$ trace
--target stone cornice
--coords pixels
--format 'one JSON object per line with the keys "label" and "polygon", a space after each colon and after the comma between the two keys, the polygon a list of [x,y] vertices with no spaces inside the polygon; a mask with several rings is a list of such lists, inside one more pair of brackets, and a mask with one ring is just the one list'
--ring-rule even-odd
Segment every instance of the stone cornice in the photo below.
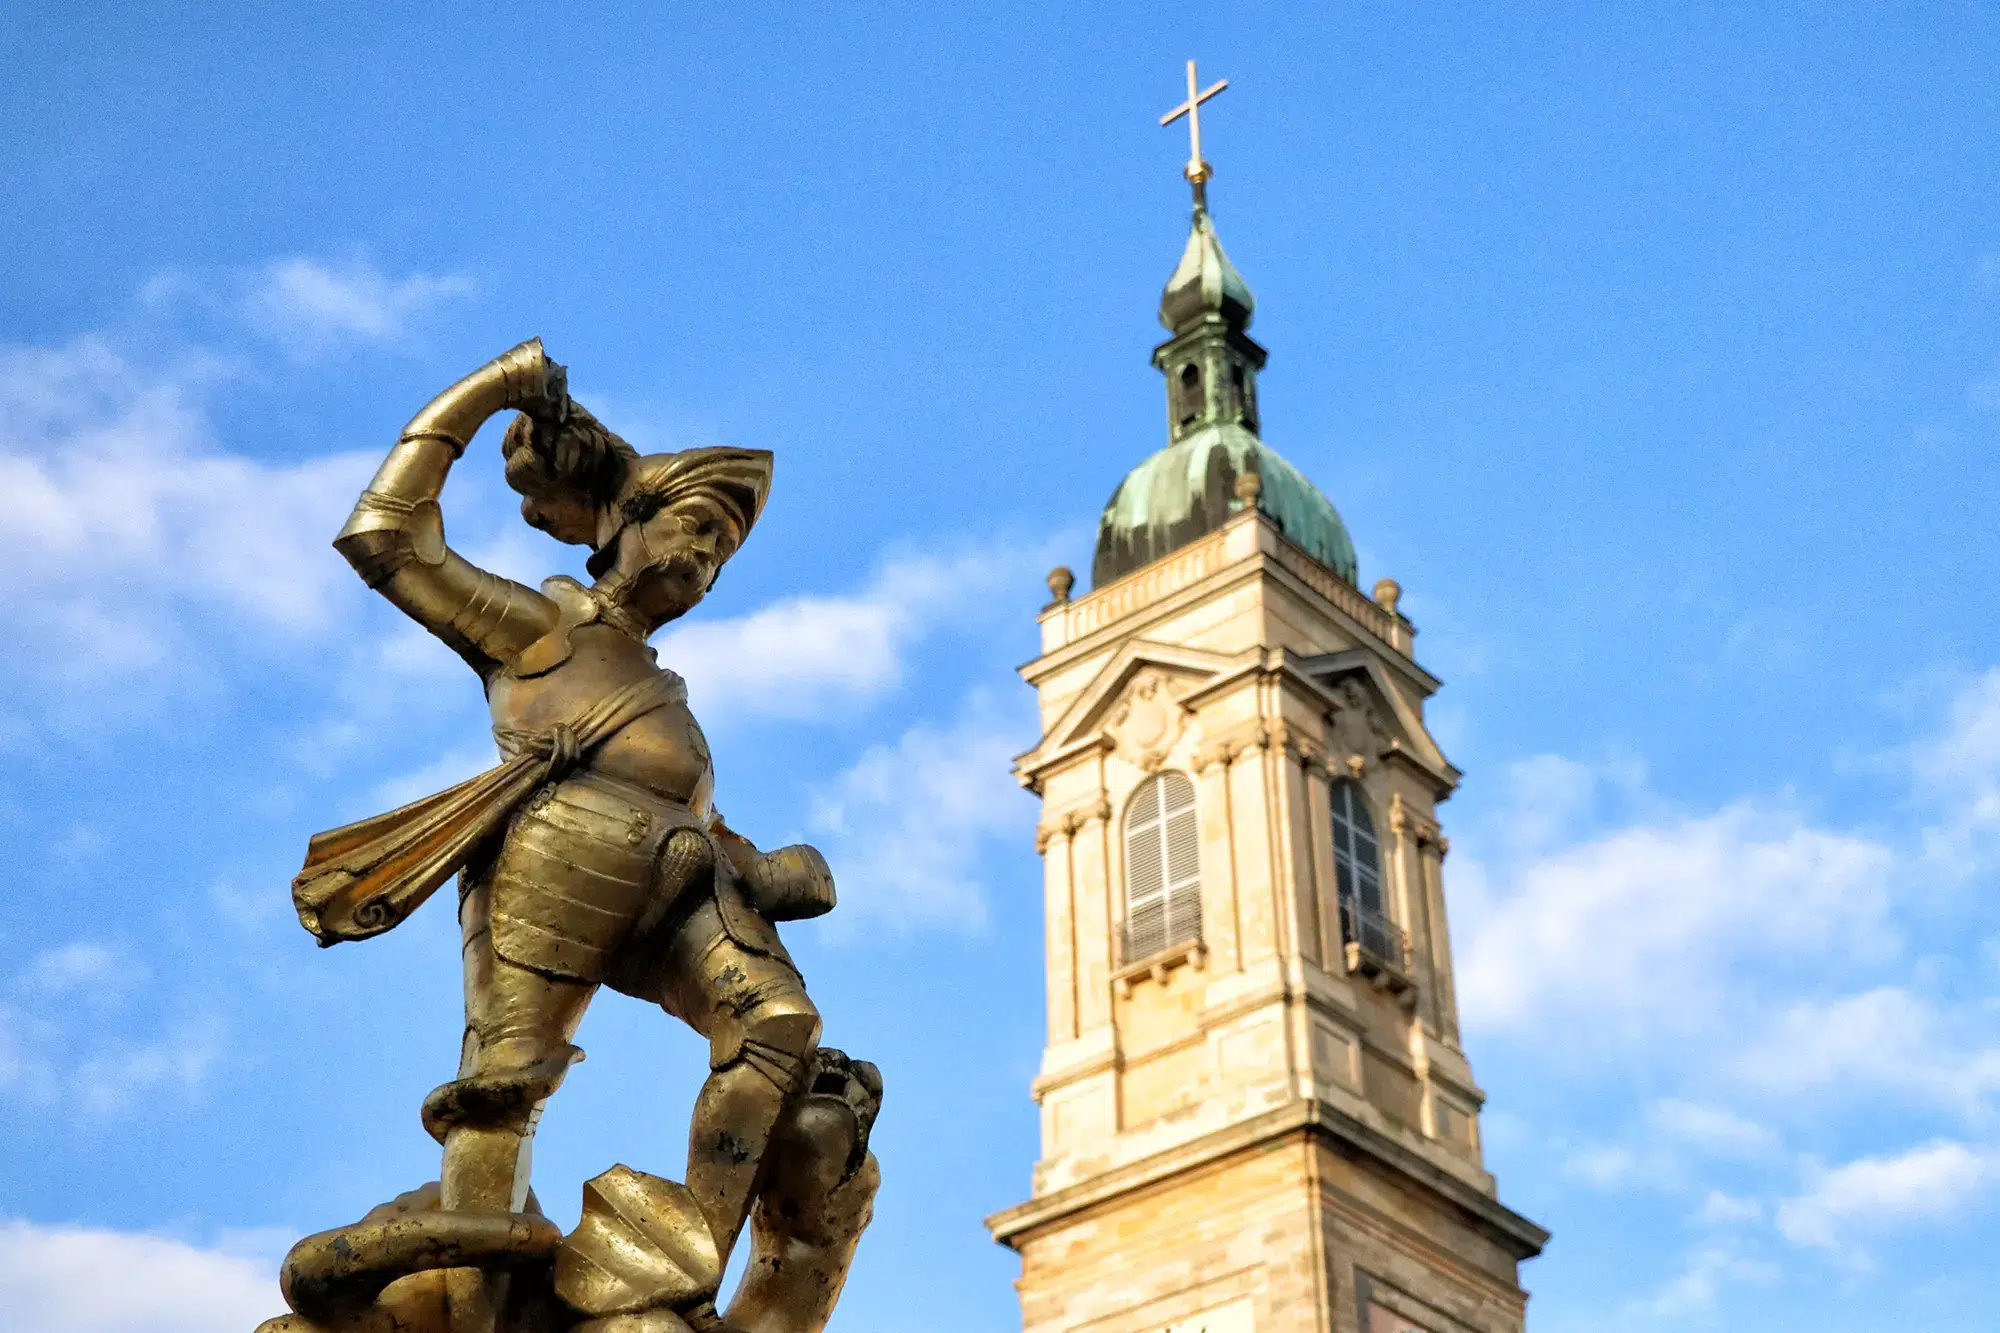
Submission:
{"label": "stone cornice", "polygon": [[1039,794],[1043,779],[1052,773],[1078,762],[1115,749],[1115,743],[1109,735],[1100,732],[1082,738],[1058,750],[1044,754],[1038,750],[1030,750],[1016,757],[1013,770],[1019,785]]}
{"label": "stone cornice", "polygon": [[1384,764],[1400,764],[1431,788],[1435,799],[1440,800],[1448,798],[1458,785],[1461,775],[1454,766],[1442,772],[1399,743],[1394,743],[1382,751],[1379,757]]}
{"label": "stone cornice", "polygon": [[[1055,617],[1065,618],[1062,641],[1018,669],[1030,685],[1102,648],[1111,639],[1142,634],[1145,624],[1176,612],[1184,603],[1252,578],[1273,577],[1325,608],[1335,622],[1373,645],[1395,669],[1408,675],[1427,696],[1441,683],[1398,645],[1399,631],[1408,624],[1323,567],[1286,537],[1263,512],[1250,508],[1192,543],[1081,598],[1053,604],[1040,616],[1045,628]],[[1255,525],[1253,548],[1231,559],[1228,548],[1240,529]]]}
{"label": "stone cornice", "polygon": [[1546,1230],[1355,1117],[1320,1099],[1299,1099],[1268,1112],[989,1216],[985,1223],[995,1240],[1017,1250],[1035,1233],[1057,1226],[1089,1210],[1202,1166],[1256,1150],[1290,1136],[1307,1135],[1326,1139],[1339,1151],[1368,1158],[1403,1177],[1458,1212],[1519,1261],[1538,1255],[1550,1236]]}

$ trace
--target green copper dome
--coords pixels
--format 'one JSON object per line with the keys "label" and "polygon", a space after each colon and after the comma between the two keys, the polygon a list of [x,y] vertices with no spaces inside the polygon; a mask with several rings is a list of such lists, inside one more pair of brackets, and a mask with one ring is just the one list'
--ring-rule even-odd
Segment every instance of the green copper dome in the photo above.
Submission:
{"label": "green copper dome", "polygon": [[1143,461],[1125,477],[1102,512],[1093,567],[1093,586],[1102,586],[1218,528],[1246,503],[1238,496],[1237,479],[1247,471],[1260,479],[1255,504],[1290,540],[1350,584],[1356,581],[1356,558],[1351,539],[1333,504],[1296,468],[1241,425],[1220,424],[1189,434]]}
{"label": "green copper dome", "polygon": [[1350,585],[1357,579],[1355,552],[1345,526],[1330,501],[1292,465],[1260,440],[1256,381],[1267,354],[1246,332],[1255,309],[1250,289],[1223,249],[1199,192],[1187,245],[1161,296],[1160,321],[1173,335],[1153,351],[1153,362],[1166,378],[1169,444],[1128,473],[1102,512],[1093,567],[1093,586],[1101,587],[1219,528],[1247,502],[1237,484],[1247,473],[1256,475],[1255,504],[1290,540]]}

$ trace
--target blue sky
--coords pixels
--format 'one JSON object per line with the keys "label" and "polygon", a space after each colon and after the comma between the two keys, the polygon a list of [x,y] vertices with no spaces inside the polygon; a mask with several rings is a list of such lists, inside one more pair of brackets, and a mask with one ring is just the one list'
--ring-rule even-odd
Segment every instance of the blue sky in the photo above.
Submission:
{"label": "blue sky", "polygon": [[[1037,1144],[1027,1085],[1041,1048],[1039,870],[1008,758],[1034,741],[1022,662],[1051,563],[1088,567],[1091,523],[1123,472],[1163,442],[1153,305],[1185,237],[1184,138],[1156,127],[1192,54],[1233,85],[1204,122],[1219,232],[1258,295],[1266,437],[1334,498],[1357,540],[1364,586],[1392,574],[1445,688],[1430,717],[1467,783],[1444,812],[1469,1053],[1490,1097],[1485,1140],[1504,1198],[1556,1233],[1525,1273],[1533,1328],[1986,1329],[2000,1188],[2000,545],[1991,516],[2000,469],[2000,9],[1992,4],[1246,7],[644,6],[619,15],[496,4],[464,9],[10,4],[0,29],[0,202],[11,256],[0,297],[0,569],[12,614],[0,676],[0,1304],[26,1333],[241,1329],[279,1308],[269,1273],[286,1244],[435,1174],[415,1107],[456,1059],[457,985],[450,914],[435,906],[379,942],[316,952],[285,901],[307,834],[479,768],[488,752],[474,681],[363,589],[325,545],[373,462],[432,390],[527,335],[541,334],[598,415],[650,450],[726,441],[778,452],[775,497],[709,603],[658,643],[689,681],[718,758],[721,807],[760,842],[819,841],[843,879],[841,911],[790,933],[837,1043],[885,1068],[884,1194],[835,1329],[1016,1328],[1012,1264],[978,1219],[1023,1197]],[[581,1065],[544,1122],[536,1179],[553,1214],[574,1217],[577,1182],[613,1161],[674,1169],[702,1050],[660,1015],[612,998],[589,1017]],[[445,497],[454,543],[519,576],[575,564],[517,523],[484,438]]]}

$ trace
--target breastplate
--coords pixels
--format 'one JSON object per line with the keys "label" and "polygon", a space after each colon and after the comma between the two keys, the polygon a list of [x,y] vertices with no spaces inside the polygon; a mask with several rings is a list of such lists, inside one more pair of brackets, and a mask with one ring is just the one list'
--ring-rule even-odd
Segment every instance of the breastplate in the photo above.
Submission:
{"label": "breastplate", "polygon": [[[620,630],[595,619],[578,617],[564,604],[564,619],[545,641],[524,653],[517,666],[496,674],[489,683],[488,700],[495,729],[538,732],[572,721],[600,699],[639,678],[661,673],[651,649]],[[600,745],[587,759],[590,770],[642,787],[705,814],[711,801],[713,783],[709,751],[704,738],[685,702],[677,700],[640,717]],[[542,669],[524,673],[518,666]]]}

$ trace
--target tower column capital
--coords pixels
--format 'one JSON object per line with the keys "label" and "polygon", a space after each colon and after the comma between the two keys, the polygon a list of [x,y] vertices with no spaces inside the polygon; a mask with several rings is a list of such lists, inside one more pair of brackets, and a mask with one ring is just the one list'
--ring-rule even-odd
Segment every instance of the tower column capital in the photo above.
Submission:
{"label": "tower column capital", "polygon": [[1247,755],[1258,753],[1274,742],[1273,729],[1281,725],[1260,718],[1254,718],[1227,730],[1197,748],[1194,757],[1194,765],[1198,773],[1217,765],[1231,766]]}

